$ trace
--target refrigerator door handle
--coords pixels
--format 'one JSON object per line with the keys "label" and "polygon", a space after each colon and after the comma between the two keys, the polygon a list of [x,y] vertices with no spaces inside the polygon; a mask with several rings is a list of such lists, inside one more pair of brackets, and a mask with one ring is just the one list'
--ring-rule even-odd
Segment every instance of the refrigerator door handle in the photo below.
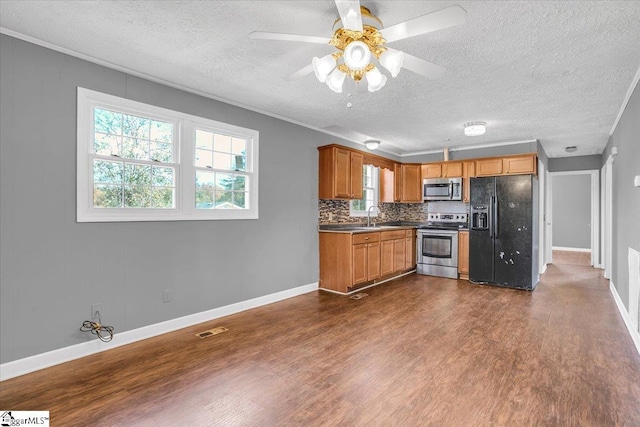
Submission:
{"label": "refrigerator door handle", "polygon": [[494,234],[494,238],[498,238],[499,233],[499,229],[498,206],[498,201],[497,196],[493,196],[493,217],[494,225],[493,223]]}
{"label": "refrigerator door handle", "polygon": [[493,224],[494,226],[493,217],[493,201],[494,197],[492,195],[490,205],[488,206],[487,213],[488,217],[487,220],[489,232],[489,238],[492,239],[494,238],[494,229]]}

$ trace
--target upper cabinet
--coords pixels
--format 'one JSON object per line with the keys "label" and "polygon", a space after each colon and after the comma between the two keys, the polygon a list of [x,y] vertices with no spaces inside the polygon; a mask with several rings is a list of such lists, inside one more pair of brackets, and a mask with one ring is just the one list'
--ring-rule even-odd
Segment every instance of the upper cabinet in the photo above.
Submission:
{"label": "upper cabinet", "polygon": [[463,177],[463,162],[440,162],[438,163],[434,163],[422,164],[421,169],[421,173],[422,179],[433,178],[442,178]]}
{"label": "upper cabinet", "polygon": [[470,178],[475,177],[475,161],[464,161],[463,164],[463,202],[470,202]]}
{"label": "upper cabinet", "polygon": [[321,199],[358,199],[362,198],[362,184],[364,157],[362,153],[335,146],[319,147],[319,190],[318,197]]}
{"label": "upper cabinet", "polygon": [[423,201],[422,196],[421,173],[421,164],[401,164],[401,174],[402,190],[400,202],[409,203],[420,203]]}
{"label": "upper cabinet", "polygon": [[537,174],[537,157],[535,153],[501,157],[495,158],[481,159],[475,160],[475,176],[479,177],[505,175],[530,174]]}

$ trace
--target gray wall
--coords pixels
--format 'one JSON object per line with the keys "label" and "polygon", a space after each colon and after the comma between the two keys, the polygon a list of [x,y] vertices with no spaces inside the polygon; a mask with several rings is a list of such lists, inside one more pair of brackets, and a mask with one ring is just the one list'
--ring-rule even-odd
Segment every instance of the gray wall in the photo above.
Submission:
{"label": "gray wall", "polygon": [[[91,303],[103,303],[103,323],[114,326],[116,334],[133,329],[318,281],[317,200],[317,146],[333,143],[349,144],[331,136],[233,106],[140,79],[3,35],[0,36],[0,286],[0,363],[4,363],[89,340],[93,335],[78,332],[83,320],[89,319]],[[75,223],[76,124],[76,90],[78,86],[260,131],[260,220],[115,223]],[[162,289],[172,289],[172,302],[162,303]]]}
{"label": "gray wall", "polygon": [[[538,152],[539,144],[536,142],[497,146],[464,150],[449,151],[449,160],[463,160],[487,157],[502,156],[514,154],[533,153]],[[443,153],[437,153],[435,154],[427,154],[411,156],[402,156],[402,162],[409,163],[438,162],[444,160]],[[542,154],[545,161],[547,155]]]}
{"label": "gray wall", "polygon": [[587,156],[564,157],[558,158],[550,158],[548,166],[550,172],[567,171],[594,170],[599,170],[602,165],[602,155],[589,155]]}
{"label": "gray wall", "polygon": [[579,174],[577,175],[553,175],[552,180],[552,217],[553,221],[552,236],[552,246],[591,249],[591,231],[590,227],[591,215],[591,174]]}
{"label": "gray wall", "polygon": [[634,187],[633,182],[634,176],[640,175],[640,85],[636,85],[635,89],[613,134],[610,138],[602,158],[602,165],[606,162],[612,147],[617,147],[618,153],[613,166],[613,209],[612,264],[611,280],[627,310],[629,309],[629,282],[628,247],[640,250],[640,188]]}

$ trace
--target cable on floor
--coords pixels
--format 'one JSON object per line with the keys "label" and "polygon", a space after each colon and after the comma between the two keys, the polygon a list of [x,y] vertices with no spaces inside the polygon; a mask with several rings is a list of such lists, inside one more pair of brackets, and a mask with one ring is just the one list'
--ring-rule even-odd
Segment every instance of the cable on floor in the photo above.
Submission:
{"label": "cable on floor", "polygon": [[114,327],[110,326],[105,326],[101,324],[100,314],[101,313],[97,312],[98,322],[89,321],[89,320],[84,321],[79,331],[86,332],[90,332],[98,337],[102,342],[108,342],[112,340],[114,332]]}

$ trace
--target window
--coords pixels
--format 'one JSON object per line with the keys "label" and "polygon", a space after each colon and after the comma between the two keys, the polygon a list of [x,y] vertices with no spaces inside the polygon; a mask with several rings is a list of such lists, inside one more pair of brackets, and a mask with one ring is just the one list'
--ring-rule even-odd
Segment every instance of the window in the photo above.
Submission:
{"label": "window", "polygon": [[[378,206],[379,192],[379,181],[378,177],[379,169],[371,165],[363,165],[363,195],[362,199],[350,201],[350,216],[355,217],[368,216],[368,209],[372,206]],[[377,208],[371,210],[371,216],[374,217],[378,215],[379,211]]]}
{"label": "window", "polygon": [[78,87],[77,196],[77,221],[82,222],[185,220],[232,219],[258,219],[258,132],[84,89]]}

